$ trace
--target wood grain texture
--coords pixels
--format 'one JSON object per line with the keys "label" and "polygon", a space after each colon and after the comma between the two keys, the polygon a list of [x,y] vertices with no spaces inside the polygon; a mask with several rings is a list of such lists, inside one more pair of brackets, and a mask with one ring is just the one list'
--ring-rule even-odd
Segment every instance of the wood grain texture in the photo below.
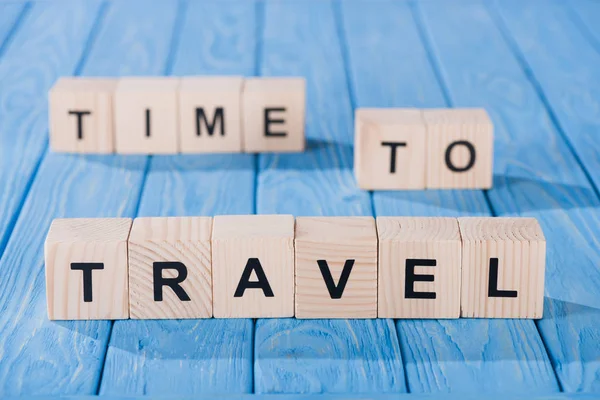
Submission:
{"label": "wood grain texture", "polygon": [[360,108],[355,111],[354,146],[354,171],[357,183],[361,189],[370,190],[424,190],[426,181],[426,128],[421,110],[409,108]]}
{"label": "wood grain texture", "polygon": [[[32,394],[96,394],[111,324],[105,322],[49,322],[46,318],[42,252],[45,235],[52,219],[56,217],[106,217],[133,216],[144,167],[144,159],[138,157],[92,156],[76,156],[48,154],[42,162],[0,264],[0,285],[3,289],[0,295],[0,335],[2,354],[0,365],[0,391],[3,395]],[[14,98],[46,98],[45,92],[58,73],[72,73],[75,65],[65,66],[62,62],[74,64],[80,53],[87,33],[92,27],[99,5],[91,3],[73,3],[68,7],[58,7],[49,2],[35,4],[7,53],[15,46],[15,63],[3,63],[0,68],[16,67],[11,82],[31,82],[23,93]],[[116,75],[133,68],[140,74],[158,74],[162,69],[173,23],[174,7],[165,3],[152,9],[139,8],[139,3],[118,3],[111,5],[83,67],[83,74]],[[17,125],[27,129],[27,134],[17,135],[15,130],[9,131],[11,139],[26,140],[31,149],[45,141],[47,114],[44,107],[43,111],[24,114]],[[11,147],[15,155],[19,152],[18,174],[13,178],[22,181],[27,171],[26,165],[35,163],[36,152],[23,151],[18,147]],[[152,15],[161,15],[145,29],[142,25]],[[31,110],[31,102],[23,99],[22,110]],[[26,71],[39,71],[40,75],[20,75]],[[125,36],[119,27],[128,29]],[[33,82],[43,82],[42,88]],[[39,57],[25,59],[24,55]],[[26,121],[38,121],[33,125]]]}
{"label": "wood grain texture", "polygon": [[[503,218],[467,217],[459,219],[462,253],[461,317],[490,318],[541,318],[543,313],[544,293],[544,277],[546,254],[546,239],[536,219],[532,218]],[[515,292],[513,297],[509,297],[507,293],[492,295],[490,288],[498,292],[503,291]],[[492,259],[496,259],[495,272],[493,272]]]}
{"label": "wood grain texture", "polygon": [[[351,169],[353,136],[352,111],[338,35],[336,31],[332,2],[265,2],[265,22],[259,73],[270,76],[302,75],[307,78],[307,149],[303,154],[285,155],[260,155],[257,194],[257,213],[289,212],[296,216],[309,215],[372,215],[369,195],[356,187]],[[278,321],[258,320],[256,330],[254,387],[255,393],[374,392],[405,392],[404,373],[394,325],[388,320],[317,321],[311,320],[288,320]],[[285,350],[281,343],[288,344]]]}
{"label": "wood grain texture", "polygon": [[[161,217],[149,218],[135,218],[128,243],[129,267],[129,291],[130,319],[157,319],[208,318],[212,317],[211,246],[212,217]],[[178,293],[168,285],[160,286],[161,300],[156,299],[155,262],[173,262],[182,264],[185,272],[168,265],[160,272],[159,277],[172,280],[184,279],[178,285],[184,293]]]}
{"label": "wood grain texture", "polygon": [[[100,393],[104,395],[172,395],[218,393],[248,393],[252,391],[252,363],[254,328],[252,320],[228,320],[180,321],[154,321],[116,322],[106,360]],[[251,214],[254,210],[254,156],[242,154],[229,155],[202,155],[154,156],[151,160],[138,214],[146,216],[169,216],[235,214]],[[173,55],[172,73],[178,75],[253,75],[255,58],[256,3],[244,1],[236,2],[230,1],[227,8],[217,2],[190,2],[183,12],[184,17],[178,34],[180,38],[177,50]],[[117,343],[132,342],[127,351],[121,351]],[[136,346],[136,343],[145,343],[148,337],[153,338],[150,346]]]}
{"label": "wood grain texture", "polygon": [[[377,222],[379,263],[378,270],[378,318],[458,318],[460,314],[461,270],[461,237],[459,231],[458,222],[455,218],[433,217],[378,217]],[[433,260],[435,265],[428,265],[423,261],[413,264],[412,270],[409,269],[408,259],[416,260]],[[420,281],[416,278],[426,279],[417,275],[433,275],[433,282]],[[422,292],[434,293],[435,298],[420,297]],[[406,282],[415,279],[407,289]],[[410,296],[409,291],[415,292]],[[409,274],[414,276],[409,279]]]}
{"label": "wood grain texture", "polygon": [[[409,390],[413,393],[434,392],[501,391],[506,392],[557,391],[558,387],[543,345],[533,323],[529,321],[448,320],[414,321],[399,320],[396,324],[401,342]],[[383,1],[373,7],[364,2],[343,2],[340,9],[342,26],[347,45],[351,87],[357,107],[442,107],[452,105],[444,86],[437,79],[437,64],[432,65],[419,31],[420,21],[414,21],[410,6],[401,2]],[[373,194],[374,207],[377,215],[417,215],[426,216],[486,215],[490,212],[482,191],[438,190],[410,192],[377,192]],[[494,338],[493,345],[487,340],[473,342],[472,337]],[[470,87],[471,92],[477,93],[478,87]],[[381,75],[387,76],[385,83],[380,80]]]}
{"label": "wood grain texture", "polygon": [[[295,318],[377,318],[377,270],[378,266],[377,235],[374,218],[370,217],[298,217],[296,221],[295,244]],[[332,296],[331,289],[326,283],[325,277],[331,279],[335,287],[343,290],[337,297]],[[346,279],[342,279],[349,264],[350,268]],[[324,262],[329,275],[322,270]]]}
{"label": "wood grain texture", "polygon": [[19,29],[20,23],[28,11],[30,9],[25,2],[10,1],[8,2],[0,3],[0,54],[5,47],[10,41],[15,32]]}
{"label": "wood grain texture", "polygon": [[[555,222],[552,226],[550,219],[544,229],[550,226],[547,270],[545,316],[538,324],[547,346],[564,391],[600,391],[598,376],[600,372],[598,338],[600,334],[599,288],[600,284],[598,238],[598,198],[589,182],[579,178],[579,168],[561,168],[560,175],[553,178],[554,201],[558,210],[552,212]],[[558,125],[578,155],[578,159],[587,170],[588,175],[598,189],[598,145],[595,135],[599,123],[597,110],[600,91],[597,78],[599,53],[593,38],[598,36],[598,28],[586,23],[586,19],[593,20],[598,14],[598,7],[590,2],[578,1],[571,6],[584,22],[579,22],[566,7],[556,2],[549,2],[543,7],[532,2],[525,2],[518,12],[515,1],[505,5],[497,4],[489,9],[514,51],[521,55]],[[561,175],[577,176],[576,182]]]}
{"label": "wood grain texture", "polygon": [[[294,316],[294,217],[290,215],[238,215],[236,216],[215,216],[214,221],[212,239],[213,311],[215,318],[267,318],[290,317]],[[256,282],[267,283],[268,289],[264,286],[259,288],[248,287],[238,294],[239,287],[247,287],[246,282]],[[246,271],[250,271],[249,275],[244,278]],[[251,264],[251,260],[255,260],[257,264]]]}
{"label": "wood grain texture", "polygon": [[[128,241],[132,220],[128,218],[59,218],[52,221],[44,246],[48,319],[53,320],[112,320],[129,318],[128,272]],[[89,293],[85,289],[86,272],[74,270],[73,263],[102,263],[101,268],[91,273]]]}
{"label": "wood grain texture", "polygon": [[427,189],[488,189],[492,187],[493,179],[493,125],[485,109],[428,109],[423,111],[423,118],[427,127],[427,168]]}
{"label": "wood grain texture", "polygon": [[[0,97],[0,186],[4,189],[0,195],[0,252],[3,251],[29,186],[47,142],[47,92],[59,75],[72,75],[82,53],[99,9],[99,3],[79,4],[69,2],[62,10],[48,3],[36,4],[25,13],[19,27],[3,49],[2,62],[0,66],[0,86],[2,90]],[[10,18],[11,12],[9,7],[6,16],[1,12],[2,20]],[[8,34],[10,30],[5,30],[4,36]]]}

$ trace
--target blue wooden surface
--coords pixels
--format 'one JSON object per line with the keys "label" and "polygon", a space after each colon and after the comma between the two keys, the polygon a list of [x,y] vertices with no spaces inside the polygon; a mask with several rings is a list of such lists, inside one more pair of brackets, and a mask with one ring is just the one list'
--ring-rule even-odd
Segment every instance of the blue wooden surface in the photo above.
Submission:
{"label": "blue wooden surface", "polygon": [[[420,0],[241,1],[73,2],[0,2],[0,360],[0,395],[66,394],[143,395],[199,395],[212,393],[431,392],[513,393],[600,392],[600,273],[599,226],[600,146],[595,139],[600,126],[600,2],[592,0],[547,1]],[[46,319],[42,247],[51,218],[62,216],[210,215],[254,212],[304,215],[528,215],[540,219],[548,240],[545,318],[539,321],[499,320],[418,321],[366,320],[228,320],[83,322],[50,322]],[[285,155],[123,156],[69,156],[47,152],[47,90],[59,75],[299,75],[307,77],[307,153]],[[357,188],[352,174],[353,108],[361,106],[484,106],[490,111],[496,127],[494,188],[489,191],[363,192]]]}

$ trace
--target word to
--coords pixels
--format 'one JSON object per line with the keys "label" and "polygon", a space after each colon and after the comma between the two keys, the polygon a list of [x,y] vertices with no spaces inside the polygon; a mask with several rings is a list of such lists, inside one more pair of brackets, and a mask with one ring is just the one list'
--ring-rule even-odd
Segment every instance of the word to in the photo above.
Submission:
{"label": "word to", "polygon": [[372,190],[429,189],[487,189],[492,187],[493,165],[493,125],[486,111],[482,109],[373,109],[365,108],[356,110],[355,119],[355,174],[360,188]]}
{"label": "word to", "polygon": [[50,146],[56,152],[93,153],[152,154],[239,152],[302,152],[305,145],[305,80],[300,78],[184,77],[126,77],[113,79],[103,78],[60,78],[49,92]]}
{"label": "word to", "polygon": [[294,217],[290,215],[243,215],[233,216],[167,218],[58,219],[53,221],[45,245],[45,253],[48,314],[50,319],[140,319],[297,317],[302,318],[542,318],[546,243],[538,222],[531,218],[503,218],[377,217]]}

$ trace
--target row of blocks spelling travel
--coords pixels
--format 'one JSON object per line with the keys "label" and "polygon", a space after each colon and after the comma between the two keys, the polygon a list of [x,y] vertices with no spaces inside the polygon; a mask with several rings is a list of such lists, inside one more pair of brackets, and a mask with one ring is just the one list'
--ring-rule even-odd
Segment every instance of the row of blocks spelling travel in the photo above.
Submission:
{"label": "row of blocks spelling travel", "polygon": [[486,111],[482,109],[374,109],[366,108],[356,110],[355,121],[355,156],[354,169],[359,188],[373,190],[426,189],[487,189],[492,186],[493,170],[493,125]]}
{"label": "row of blocks spelling travel", "polygon": [[57,219],[52,223],[45,246],[48,313],[50,319],[145,319],[282,317],[313,318],[456,318],[462,317],[491,318],[542,318],[546,241],[537,220],[530,218],[377,217],[293,217],[289,215],[247,215],[235,216],[160,218],[115,219]]}
{"label": "row of blocks spelling travel", "polygon": [[302,152],[305,145],[305,80],[301,78],[183,77],[65,78],[58,80],[49,93],[50,141],[52,150],[59,152],[94,153],[155,154],[233,152]]}

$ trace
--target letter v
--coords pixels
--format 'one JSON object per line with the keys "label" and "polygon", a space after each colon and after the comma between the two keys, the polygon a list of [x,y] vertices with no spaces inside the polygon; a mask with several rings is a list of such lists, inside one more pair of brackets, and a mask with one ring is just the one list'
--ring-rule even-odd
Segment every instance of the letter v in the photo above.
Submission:
{"label": "letter v", "polygon": [[341,298],[350,275],[352,269],[355,262],[356,261],[352,259],[348,259],[345,263],[337,285],[335,283],[332,276],[326,260],[317,260],[321,273],[323,277],[331,298],[334,299],[339,299]]}

